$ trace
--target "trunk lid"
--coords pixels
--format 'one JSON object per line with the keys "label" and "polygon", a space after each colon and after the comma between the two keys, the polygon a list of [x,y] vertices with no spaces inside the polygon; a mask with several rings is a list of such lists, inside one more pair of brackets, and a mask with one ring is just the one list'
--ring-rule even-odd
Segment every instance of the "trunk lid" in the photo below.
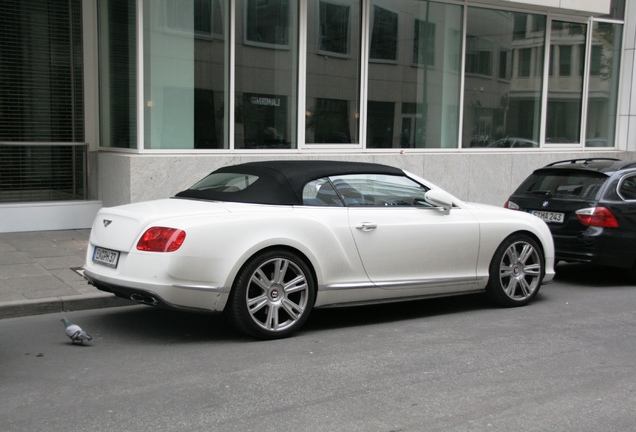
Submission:
{"label": "trunk lid", "polygon": [[132,249],[143,232],[150,226],[163,226],[162,221],[166,221],[171,228],[182,228],[175,225],[174,220],[180,218],[192,218],[203,214],[216,215],[225,215],[230,214],[224,203],[183,199],[163,199],[106,208],[102,208],[98,213],[93,223],[89,242],[94,245],[119,251],[128,251]]}

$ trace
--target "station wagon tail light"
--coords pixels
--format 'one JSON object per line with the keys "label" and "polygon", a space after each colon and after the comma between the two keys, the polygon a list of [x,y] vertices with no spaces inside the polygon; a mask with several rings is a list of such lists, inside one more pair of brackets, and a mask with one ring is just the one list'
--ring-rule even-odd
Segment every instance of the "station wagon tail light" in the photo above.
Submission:
{"label": "station wagon tail light", "polygon": [[610,210],[604,207],[596,207],[592,208],[581,209],[576,212],[577,217],[584,225],[589,226],[596,227],[615,228],[619,226],[618,222]]}
{"label": "station wagon tail light", "polygon": [[179,249],[185,240],[186,235],[185,231],[179,229],[164,227],[152,227],[143,234],[137,245],[137,250],[153,252],[173,252]]}
{"label": "station wagon tail light", "polygon": [[514,210],[520,210],[520,208],[517,204],[512,201],[509,200],[505,202],[504,207],[505,208],[506,208]]}

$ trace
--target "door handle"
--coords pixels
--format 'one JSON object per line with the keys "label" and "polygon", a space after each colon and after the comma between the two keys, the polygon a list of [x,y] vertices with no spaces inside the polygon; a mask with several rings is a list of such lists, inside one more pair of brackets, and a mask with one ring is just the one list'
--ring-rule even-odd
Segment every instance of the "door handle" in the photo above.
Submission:
{"label": "door handle", "polygon": [[364,232],[371,231],[377,228],[377,224],[375,224],[368,222],[364,222],[357,226],[356,225],[356,229],[358,229],[364,231]]}

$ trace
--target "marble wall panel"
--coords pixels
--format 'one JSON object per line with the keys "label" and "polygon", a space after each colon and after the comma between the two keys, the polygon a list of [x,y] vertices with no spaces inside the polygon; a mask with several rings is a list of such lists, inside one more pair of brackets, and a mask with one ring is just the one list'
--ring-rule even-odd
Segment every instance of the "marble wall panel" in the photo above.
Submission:
{"label": "marble wall panel", "polygon": [[[404,169],[422,177],[455,195],[462,200],[480,202],[501,206],[518,185],[535,169],[554,161],[576,158],[593,157],[613,157],[636,161],[636,152],[563,152],[526,152],[504,153],[485,152],[457,153],[381,154],[346,154],[276,155],[275,159],[316,159],[361,161],[383,163]],[[235,155],[231,156],[213,155],[114,155],[110,153],[100,153],[99,173],[103,205],[108,206],[169,197],[193,184],[213,170],[221,166],[251,161],[273,159],[272,155]],[[636,132],[636,117],[632,117],[627,127]]]}

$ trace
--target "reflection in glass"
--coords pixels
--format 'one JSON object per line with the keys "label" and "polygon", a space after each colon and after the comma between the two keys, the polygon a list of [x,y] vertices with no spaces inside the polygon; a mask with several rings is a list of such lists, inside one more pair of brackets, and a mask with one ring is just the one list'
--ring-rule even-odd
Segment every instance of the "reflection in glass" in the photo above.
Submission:
{"label": "reflection in glass", "polygon": [[289,46],[289,0],[283,0],[268,2],[264,2],[256,0],[247,0],[245,3],[246,23],[245,28],[246,42],[283,46]]}
{"label": "reflection in glass", "polygon": [[370,53],[386,52],[387,39],[374,38],[379,25],[386,34],[396,34],[395,62],[379,61],[377,54],[370,55],[369,66],[366,148],[457,148],[460,76],[459,68],[461,47],[462,6],[415,0],[375,0],[373,4],[374,16],[382,9],[385,20],[373,19],[370,31],[371,40]]}
{"label": "reflection in glass", "polygon": [[307,34],[306,120],[305,143],[358,143],[358,136],[360,70],[360,19],[361,8],[359,0],[326,1],[320,0],[309,0],[308,5]]}
{"label": "reflection in glass", "polygon": [[425,66],[434,66],[435,54],[435,42],[436,26],[434,22],[429,21],[427,16],[427,20],[415,19],[414,24],[413,47],[413,63]]}
{"label": "reflection in glass", "polygon": [[587,25],[583,24],[559,21],[553,21],[551,29],[551,40],[550,45],[551,53],[550,60],[552,64],[550,66],[551,74],[548,81],[548,102],[546,118],[546,131],[545,142],[549,144],[554,143],[580,143],[583,81],[585,53],[585,37]]}
{"label": "reflection in glass", "polygon": [[626,0],[611,0],[610,13],[607,15],[602,16],[602,18],[605,18],[619,20],[623,20],[625,17]]}
{"label": "reflection in glass", "polygon": [[236,13],[237,35],[245,34],[245,41],[237,37],[235,48],[235,119],[234,140],[236,149],[278,149],[295,147],[296,124],[297,74],[297,3],[286,0],[272,0],[264,2],[259,0],[244,0],[237,2]]}
{"label": "reflection in glass", "polygon": [[109,0],[98,2],[99,30],[100,92],[100,99],[101,145],[106,147],[137,148],[137,111],[136,100],[137,96],[136,63],[136,23],[135,4],[125,0]]}
{"label": "reflection in glass", "polygon": [[378,61],[390,61],[395,62],[397,58],[398,30],[398,13],[373,4],[372,13],[372,23],[370,47],[369,57],[373,60]]}
{"label": "reflection in glass", "polygon": [[617,100],[619,80],[619,68],[622,33],[622,25],[602,22],[594,22],[592,30],[592,49],[590,63],[588,98],[586,138],[585,147],[610,147],[614,146],[615,133],[617,120]]}
{"label": "reflection in glass", "polygon": [[320,37],[319,47],[320,51],[340,54],[345,55],[349,54],[349,37],[351,18],[351,5],[324,1],[319,1],[319,39]]}
{"label": "reflection in glass", "polygon": [[144,5],[144,110],[144,147],[155,149],[227,148],[224,123],[224,93],[226,48],[223,24],[225,13],[222,0],[145,0]]}
{"label": "reflection in glass", "polygon": [[[538,147],[540,131],[542,78],[545,37],[545,16],[540,15],[476,8],[470,7],[468,11],[467,18],[464,103],[462,147]],[[519,146],[512,143],[524,143]]]}

